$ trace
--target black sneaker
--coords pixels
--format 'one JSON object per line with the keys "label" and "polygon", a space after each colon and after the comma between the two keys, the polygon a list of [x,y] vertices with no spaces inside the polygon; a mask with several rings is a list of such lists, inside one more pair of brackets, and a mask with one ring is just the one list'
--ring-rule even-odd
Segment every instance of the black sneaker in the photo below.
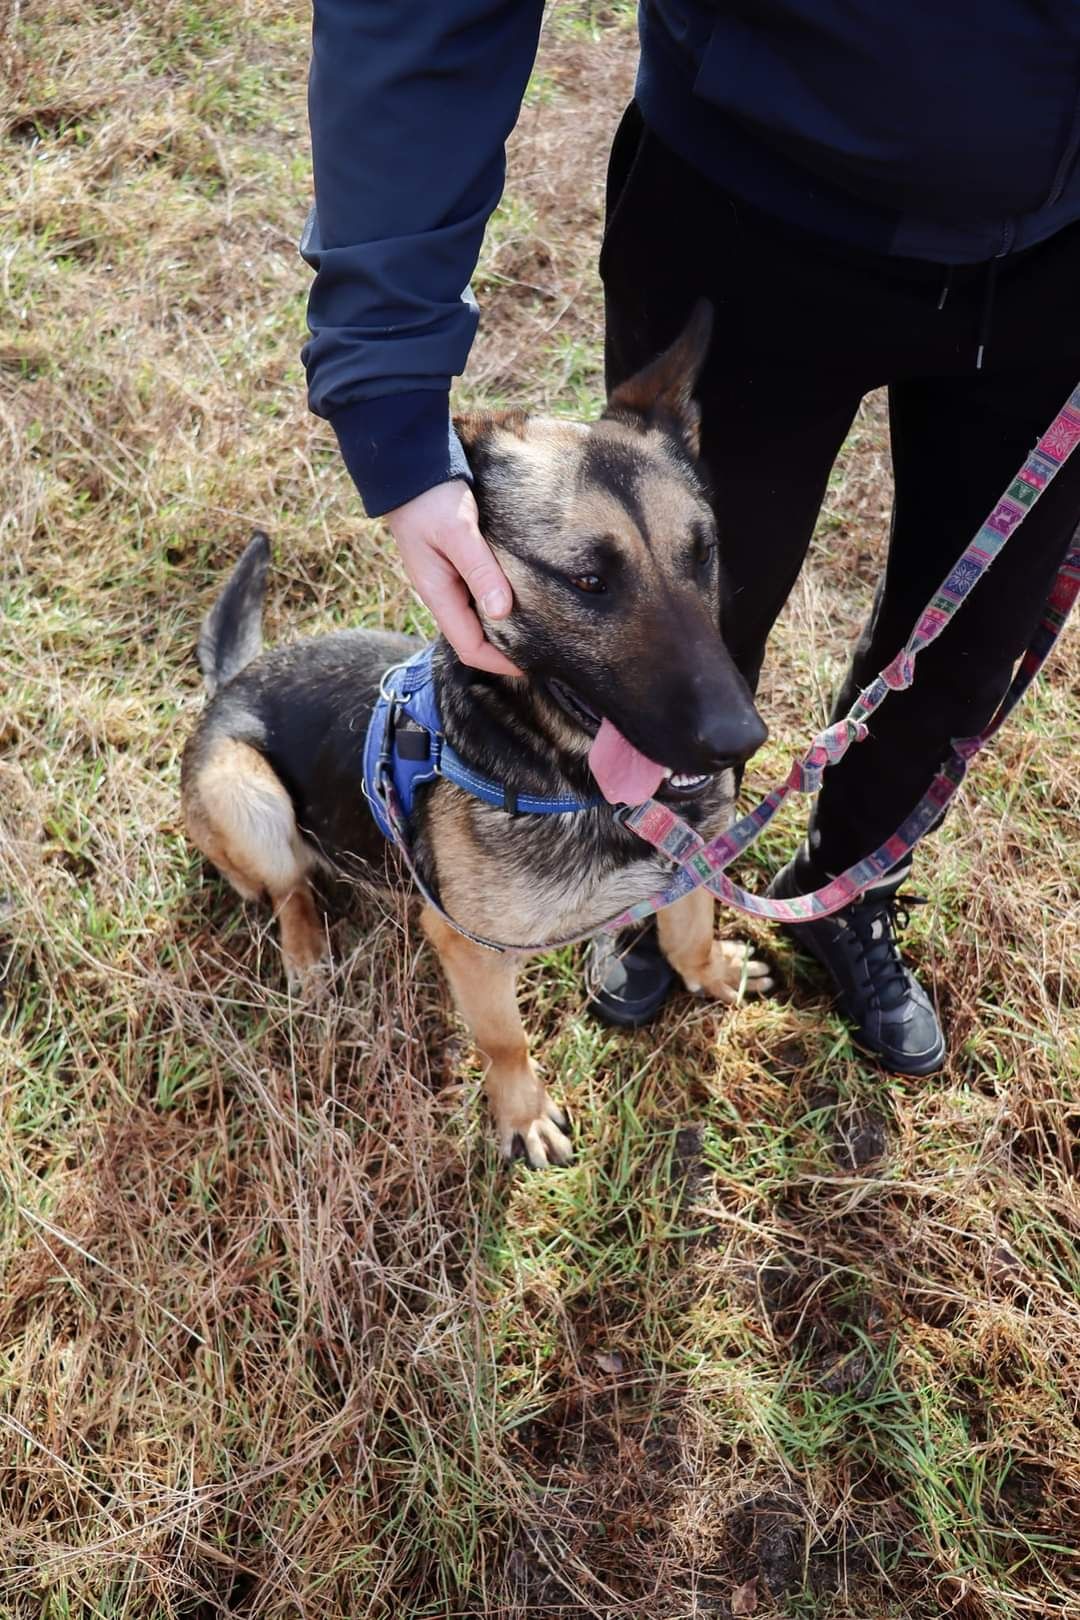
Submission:
{"label": "black sneaker", "polygon": [[[827,969],[839,993],[839,1006],[854,1026],[858,1042],[894,1072],[918,1076],[929,1075],[942,1067],[947,1045],[932,1002],[901,958],[895,931],[906,923],[908,908],[926,901],[918,896],[899,897],[898,890],[908,875],[908,870],[883,880],[846,909],[819,920],[785,925],[799,946],[811,953]],[[806,854],[802,851],[775,876],[766,893],[773,898],[788,898],[809,891],[823,882],[808,872]]]}
{"label": "black sneaker", "polygon": [[602,1022],[615,1027],[638,1028],[650,1023],[678,983],[678,977],[660,950],[655,920],[640,929],[598,939],[592,944],[589,976],[591,992],[586,1009]]}

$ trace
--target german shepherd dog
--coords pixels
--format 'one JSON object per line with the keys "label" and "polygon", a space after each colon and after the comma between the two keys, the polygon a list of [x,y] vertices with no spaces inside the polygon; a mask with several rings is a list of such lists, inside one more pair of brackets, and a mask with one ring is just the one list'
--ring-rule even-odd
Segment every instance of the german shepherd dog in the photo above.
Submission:
{"label": "german shepherd dog", "polygon": [[[524,794],[605,798],[598,807],[568,814],[507,814],[440,777],[418,792],[413,834],[417,871],[451,917],[473,933],[517,945],[584,933],[664,886],[672,865],[623,826],[612,806],[658,795],[709,838],[732,820],[736,765],[758,749],[767,734],[719,633],[721,593],[714,517],[697,464],[698,416],[692,393],[708,347],[712,311],[704,304],[669,350],[613,392],[601,419],[588,425],[511,413],[467,416],[456,423],[470,461],[483,531],[511,583],[515,608],[506,620],[485,622],[486,635],[525,673],[523,679],[496,676],[464,666],[445,640],[436,644],[434,680],[447,741],[476,769]],[[261,611],[269,545],[257,534],[201,628],[198,657],[212,698],[184,752],[182,775],[183,814],[192,840],[246,900],[268,895],[279,924],[282,954],[290,982],[303,983],[324,960],[326,944],[308,878],[318,865],[349,871],[384,848],[360,785],[363,739],[383,673],[421,645],[403,634],[354,629],[261,652]],[[497,954],[473,942],[426,905],[421,920],[486,1067],[485,1085],[504,1156],[522,1152],[532,1167],[570,1160],[566,1115],[549,1098],[532,1062],[514,991],[521,954]],[[713,897],[699,889],[658,915],[660,946],[688,989],[732,1004],[741,983],[753,994],[771,989],[767,968],[742,945],[713,939]]]}

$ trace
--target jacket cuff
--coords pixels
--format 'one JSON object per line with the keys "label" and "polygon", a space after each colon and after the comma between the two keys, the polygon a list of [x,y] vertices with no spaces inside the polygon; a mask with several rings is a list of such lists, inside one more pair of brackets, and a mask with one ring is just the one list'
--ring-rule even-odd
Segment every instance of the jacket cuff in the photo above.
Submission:
{"label": "jacket cuff", "polygon": [[378,517],[443,482],[457,478],[472,483],[466,456],[450,419],[448,394],[435,390],[416,390],[350,403],[333,412],[330,417],[347,468],[371,517]]}

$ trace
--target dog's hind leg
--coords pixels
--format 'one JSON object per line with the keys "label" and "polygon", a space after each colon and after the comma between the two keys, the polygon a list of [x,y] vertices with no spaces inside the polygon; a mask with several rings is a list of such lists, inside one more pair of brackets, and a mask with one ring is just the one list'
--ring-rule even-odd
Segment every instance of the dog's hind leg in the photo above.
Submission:
{"label": "dog's hind leg", "polygon": [[426,935],[437,952],[458,1009],[486,1063],[485,1088],[495,1119],[500,1149],[510,1159],[519,1140],[530,1168],[567,1163],[572,1156],[565,1113],[551,1102],[530,1057],[516,996],[515,983],[519,960],[509,955],[498,955],[460,935],[430,907],[424,907],[421,920]]}
{"label": "dog's hind leg", "polygon": [[719,999],[729,1005],[737,1003],[741,991],[750,994],[765,994],[774,987],[767,965],[753,958],[750,947],[738,942],[714,939],[713,928],[715,906],[712,895],[704,888],[697,888],[657,914],[659,944],[666,958],[679,974],[688,990]]}
{"label": "dog's hind leg", "polygon": [[305,983],[326,956],[326,943],[307,877],[316,859],[301,837],[289,793],[264,756],[247,744],[225,736],[213,741],[185,777],[182,794],[185,819],[190,838],[246,900],[268,895],[280,928],[282,958],[290,983]]}

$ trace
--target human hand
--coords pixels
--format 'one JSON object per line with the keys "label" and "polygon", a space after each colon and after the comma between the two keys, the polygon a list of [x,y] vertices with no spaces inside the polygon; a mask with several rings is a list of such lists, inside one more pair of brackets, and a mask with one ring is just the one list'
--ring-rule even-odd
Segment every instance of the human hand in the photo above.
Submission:
{"label": "human hand", "polygon": [[483,628],[472,603],[479,602],[486,617],[499,620],[509,614],[514,604],[510,585],[479,530],[476,502],[468,485],[461,480],[450,480],[427,491],[386,514],[386,521],[396,542],[409,580],[459,657],[470,666],[503,675],[521,675],[521,671],[485,638]]}

